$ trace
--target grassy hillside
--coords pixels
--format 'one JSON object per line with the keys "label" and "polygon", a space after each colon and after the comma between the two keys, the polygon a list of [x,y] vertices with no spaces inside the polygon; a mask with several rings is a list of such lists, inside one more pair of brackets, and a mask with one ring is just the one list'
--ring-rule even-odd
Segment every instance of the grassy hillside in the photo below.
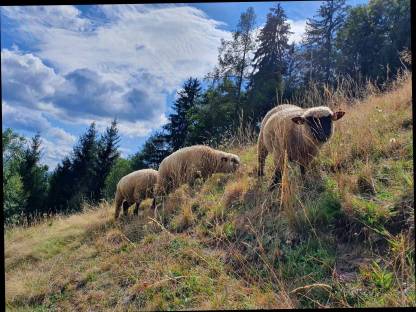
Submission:
{"label": "grassy hillside", "polygon": [[266,163],[266,177],[260,180],[256,177],[256,147],[254,143],[229,145],[224,148],[241,156],[242,168],[234,175],[217,174],[192,189],[185,185],[169,196],[156,221],[147,199],[138,218],[132,216],[114,223],[112,203],[104,202],[97,207],[87,207],[84,213],[45,221],[32,227],[7,229],[5,235],[6,303],[8,310],[30,311],[63,310],[100,310],[130,311],[141,309],[149,310],[323,307],[402,306],[415,305],[414,216],[412,120],[411,103],[411,77],[405,75],[384,95],[369,89],[367,99],[351,104],[338,102],[348,113],[339,121],[333,138],[324,148],[303,181],[296,166],[287,163],[280,188],[272,193],[266,190],[271,177],[271,158]]}

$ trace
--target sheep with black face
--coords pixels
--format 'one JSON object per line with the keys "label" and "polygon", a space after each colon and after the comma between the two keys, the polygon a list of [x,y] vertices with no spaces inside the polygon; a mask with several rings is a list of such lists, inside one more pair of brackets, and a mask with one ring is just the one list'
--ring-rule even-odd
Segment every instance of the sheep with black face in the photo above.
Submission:
{"label": "sheep with black face", "polygon": [[269,153],[273,155],[274,160],[275,170],[273,181],[271,188],[275,187],[281,177],[285,151],[287,152],[288,160],[300,164],[301,173],[304,174],[306,168],[317,154],[324,143],[329,140],[333,132],[333,122],[343,117],[344,111],[333,112],[329,107],[322,106],[304,109],[294,105],[284,104],[274,108],[267,113],[262,122],[260,132],[258,139],[258,175],[263,177],[264,173],[265,159]]}

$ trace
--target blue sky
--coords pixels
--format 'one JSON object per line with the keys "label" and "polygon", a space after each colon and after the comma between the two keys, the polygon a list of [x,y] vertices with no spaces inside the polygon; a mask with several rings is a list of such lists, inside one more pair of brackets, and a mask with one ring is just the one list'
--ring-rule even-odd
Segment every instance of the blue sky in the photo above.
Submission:
{"label": "blue sky", "polygon": [[[151,5],[122,5],[30,6],[1,7],[1,57],[3,130],[8,127],[29,138],[39,131],[43,140],[43,152],[42,161],[52,169],[71,151],[78,138],[87,128],[92,121],[96,122],[97,128],[102,133],[114,117],[118,119],[121,139],[120,149],[124,158],[138,151],[148,136],[164,124],[177,91],[189,76],[201,78],[216,65],[217,51],[221,38],[228,39],[240,16],[249,6],[253,6],[257,16],[257,26],[264,24],[268,11],[274,2],[206,3]],[[320,1],[281,2],[294,32],[290,40],[299,42],[304,31],[306,19],[316,14]],[[351,0],[347,4],[354,5],[368,2],[363,0]]]}

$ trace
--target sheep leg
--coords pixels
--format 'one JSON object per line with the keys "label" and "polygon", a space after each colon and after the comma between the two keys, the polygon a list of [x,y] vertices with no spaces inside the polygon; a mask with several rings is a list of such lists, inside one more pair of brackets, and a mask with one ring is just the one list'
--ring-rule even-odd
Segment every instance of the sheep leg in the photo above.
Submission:
{"label": "sheep leg", "polygon": [[136,201],[135,207],[133,213],[133,214],[137,216],[138,214],[139,208],[141,201],[139,200],[140,201]]}
{"label": "sheep leg", "polygon": [[280,168],[276,168],[274,174],[272,181],[272,182],[269,187],[269,191],[271,191],[275,189],[280,181],[281,181],[282,176]]}
{"label": "sheep leg", "polygon": [[123,204],[123,215],[126,216],[128,215],[128,209],[130,205],[129,204],[127,201],[124,201]]}
{"label": "sheep leg", "polygon": [[259,139],[258,146],[258,176],[260,177],[264,175],[265,160],[266,160],[268,153],[268,152],[263,143],[262,140]]}
{"label": "sheep leg", "polygon": [[117,219],[119,215],[123,201],[123,198],[120,193],[116,191],[115,200],[115,219]]}

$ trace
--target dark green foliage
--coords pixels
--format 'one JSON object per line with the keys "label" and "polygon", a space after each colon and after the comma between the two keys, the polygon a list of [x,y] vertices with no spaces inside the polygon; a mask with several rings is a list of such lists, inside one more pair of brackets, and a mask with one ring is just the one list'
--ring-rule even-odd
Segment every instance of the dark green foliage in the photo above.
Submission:
{"label": "dark green foliage", "polygon": [[59,164],[52,174],[49,181],[50,186],[48,196],[48,206],[51,213],[65,212],[69,210],[68,202],[74,192],[76,187],[73,183],[74,179],[74,172],[72,169],[72,165],[71,161],[69,157],[65,157],[61,164]]}
{"label": "dark green foliage", "polygon": [[25,139],[12,131],[13,130],[9,128],[2,132],[3,172],[3,210],[5,223],[16,223],[19,221],[22,210],[25,205],[26,200],[21,177],[18,170],[23,160]]}
{"label": "dark green foliage", "polygon": [[119,154],[117,150],[117,146],[119,139],[116,121],[113,121],[110,127],[107,128],[105,134],[98,140],[94,122],[92,123],[86,133],[81,136],[77,144],[74,148],[71,157],[67,157],[57,167],[50,177],[50,190],[48,198],[48,205],[51,213],[78,211],[80,210],[84,201],[95,203],[103,197],[103,191],[106,179]]}
{"label": "dark green foliage", "polygon": [[318,11],[318,15],[313,18],[308,20],[305,34],[304,43],[305,47],[304,56],[306,61],[305,78],[306,81],[311,80],[319,83],[328,84],[334,82],[335,74],[335,56],[334,41],[336,33],[342,25],[345,18],[347,7],[344,0],[332,0],[323,2]]}
{"label": "dark green foliage", "polygon": [[169,155],[169,145],[167,139],[167,135],[161,132],[157,132],[149,137],[145,143],[142,149],[132,157],[132,169],[137,170],[149,168],[157,169],[160,163],[165,157]]}
{"label": "dark green foliage", "polygon": [[249,89],[249,96],[251,108],[249,114],[254,116],[255,120],[261,118],[267,111],[278,103],[278,99],[282,97],[283,91],[283,75],[287,74],[288,64],[287,55],[289,51],[288,37],[291,33],[287,18],[279,3],[277,6],[271,9],[267,16],[266,25],[262,28],[258,38],[259,46],[254,55],[253,61],[254,65],[254,70],[250,80]]}
{"label": "dark green foliage", "polygon": [[41,142],[39,133],[32,138],[31,146],[26,149],[23,154],[22,161],[19,167],[18,171],[21,177],[24,195],[26,200],[22,210],[28,224],[32,222],[34,217],[41,215],[46,211],[46,203],[48,183],[47,184],[48,178],[47,174],[48,168],[46,165],[40,165],[40,156],[41,152],[40,148]]}
{"label": "dark green foliage", "polygon": [[235,111],[236,99],[236,91],[231,80],[225,78],[217,87],[208,89],[204,94],[200,104],[195,107],[189,114],[190,122],[189,133],[187,139],[188,145],[203,143],[206,144],[218,144],[221,140],[232,128],[233,115]]}
{"label": "dark green foliage", "polygon": [[118,148],[119,138],[116,119],[111,123],[111,126],[107,128],[105,134],[101,136],[100,140],[98,142],[98,152],[96,165],[95,170],[96,171],[95,178],[95,184],[93,190],[93,199],[96,203],[103,195],[102,193],[104,186],[106,178],[119,156]]}
{"label": "dark green foliage", "polygon": [[183,84],[183,89],[178,92],[178,98],[173,105],[174,113],[169,115],[169,122],[163,127],[167,132],[166,138],[169,143],[171,152],[175,151],[179,149],[184,146],[186,138],[188,134],[189,123],[188,112],[198,103],[200,96],[201,89],[200,82],[196,79],[191,77]]}
{"label": "dark green foliage", "polygon": [[361,83],[368,78],[376,81],[379,85],[392,76],[402,66],[399,57],[399,53],[405,49],[410,49],[410,1],[397,1],[373,0],[367,5],[363,5],[355,7],[350,10],[345,22],[339,31],[336,44],[338,49],[341,51],[338,61],[338,69],[340,73],[349,75],[357,81]]}

